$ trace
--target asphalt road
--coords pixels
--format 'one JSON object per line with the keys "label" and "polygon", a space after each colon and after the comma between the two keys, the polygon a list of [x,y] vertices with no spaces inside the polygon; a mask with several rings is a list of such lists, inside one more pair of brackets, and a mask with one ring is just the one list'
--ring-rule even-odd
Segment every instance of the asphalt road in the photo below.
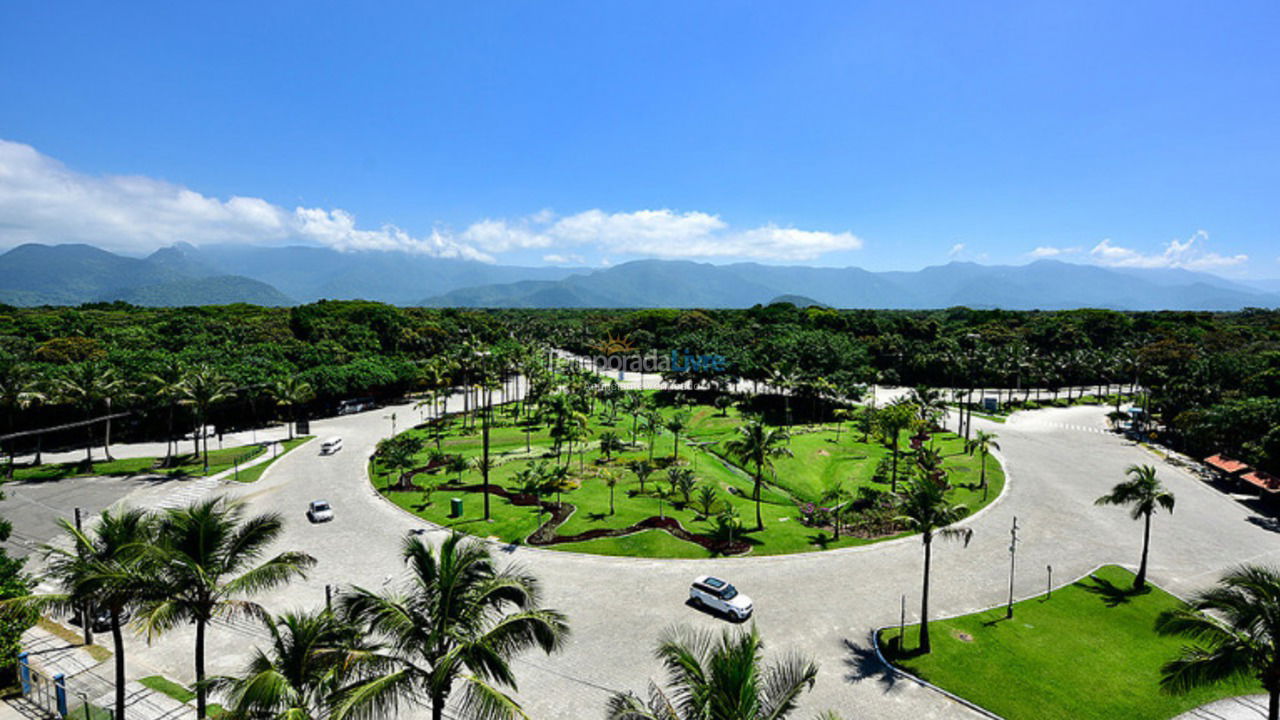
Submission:
{"label": "asphalt road", "polygon": [[[889,675],[873,658],[868,638],[875,627],[898,623],[901,597],[907,596],[908,622],[917,619],[922,547],[915,537],[865,547],[791,556],[705,560],[654,560],[607,557],[495,545],[497,553],[532,570],[545,584],[547,605],[568,613],[574,636],[565,651],[554,656],[526,655],[517,664],[521,699],[533,718],[597,718],[610,691],[644,690],[650,678],[662,677],[651,650],[661,628],[676,623],[719,629],[726,623],[685,606],[688,582],[699,573],[727,576],[756,600],[756,621],[771,654],[792,651],[814,656],[822,666],[818,684],[803,700],[799,719],[830,708],[856,718],[963,718],[977,715],[935,693]],[[1105,563],[1137,564],[1142,528],[1120,508],[1096,508],[1092,501],[1121,479],[1131,463],[1156,463],[1163,481],[1178,495],[1177,513],[1155,519],[1150,579],[1182,595],[1211,583],[1224,568],[1245,561],[1280,562],[1280,537],[1250,509],[1134,444],[1102,431],[1106,409],[1084,407],[1023,413],[1000,425],[978,420],[978,426],[998,433],[1009,480],[1005,493],[991,506],[965,522],[976,530],[972,544],[935,543],[932,605],[934,616],[962,614],[1003,603],[1008,592],[1009,528],[1016,515],[1020,528],[1018,597],[1042,593],[1048,564],[1059,582],[1074,579]],[[376,441],[390,434],[390,412],[402,420],[417,413],[404,406],[316,422],[313,433],[344,436],[345,450],[334,456],[319,456],[316,442],[301,447],[274,465],[255,485],[228,488],[258,511],[278,511],[289,520],[279,549],[305,549],[320,560],[310,579],[260,598],[273,611],[323,603],[325,584],[383,587],[400,576],[397,548],[410,530],[439,538],[441,531],[391,505],[371,490],[364,467]],[[130,650],[136,676],[158,671],[182,681],[191,681],[191,634],[183,630],[144,646],[135,640]],[[210,672],[236,671],[258,633],[251,625],[221,625],[209,638]],[[319,497],[331,502],[337,513],[334,522],[315,527],[305,520],[306,503]]]}

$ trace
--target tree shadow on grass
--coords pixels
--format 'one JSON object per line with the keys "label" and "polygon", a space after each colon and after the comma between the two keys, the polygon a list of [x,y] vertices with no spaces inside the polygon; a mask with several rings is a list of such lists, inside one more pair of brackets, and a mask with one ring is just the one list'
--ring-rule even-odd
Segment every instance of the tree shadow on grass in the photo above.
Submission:
{"label": "tree shadow on grass", "polygon": [[1149,594],[1150,587],[1139,590],[1132,588],[1124,588],[1096,575],[1090,576],[1076,584],[1086,591],[1100,596],[1105,604],[1109,607],[1116,607],[1120,605],[1129,603],[1132,597]]}
{"label": "tree shadow on grass", "polygon": [[844,679],[850,683],[859,683],[866,680],[875,680],[887,693],[896,686],[901,677],[888,665],[881,661],[875,650],[873,639],[869,636],[861,643],[846,638],[842,642],[846,650],[846,655],[843,661],[845,668]]}

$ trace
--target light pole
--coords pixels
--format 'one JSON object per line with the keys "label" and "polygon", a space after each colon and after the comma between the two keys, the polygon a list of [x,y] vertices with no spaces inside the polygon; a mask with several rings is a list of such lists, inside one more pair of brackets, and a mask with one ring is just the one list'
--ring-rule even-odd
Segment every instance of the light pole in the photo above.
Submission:
{"label": "light pole", "polygon": [[[964,423],[964,434],[966,443],[969,441],[971,429],[972,419],[973,393],[975,381],[975,361],[974,356],[977,345],[977,340],[981,337],[975,333],[969,333],[965,336],[971,341],[969,350],[968,365],[967,419]],[[962,407],[962,418],[966,409]]]}
{"label": "light pole", "polygon": [[481,469],[482,473],[484,509],[484,521],[490,521],[490,505],[489,482],[491,390],[487,370],[487,359],[491,353],[487,351],[477,351],[476,356],[480,358],[480,368],[481,384],[485,391],[483,408],[481,410],[482,434],[482,462]]}
{"label": "light pole", "polygon": [[1010,556],[1009,587],[1008,603],[1006,616],[1008,620],[1013,618],[1014,578],[1016,558],[1016,549],[1018,541],[1017,533],[1018,529],[1018,525],[1016,515],[1013,519],[1011,531],[1011,540],[1009,548]]}

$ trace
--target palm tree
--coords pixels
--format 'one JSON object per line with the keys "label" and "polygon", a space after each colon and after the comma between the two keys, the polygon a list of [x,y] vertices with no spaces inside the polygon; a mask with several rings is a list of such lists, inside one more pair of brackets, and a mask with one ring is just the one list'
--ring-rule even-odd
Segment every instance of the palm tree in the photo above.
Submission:
{"label": "palm tree", "polygon": [[790,439],[785,429],[767,427],[761,418],[756,417],[751,419],[745,424],[737,427],[738,437],[726,442],[724,446],[727,452],[738,457],[743,462],[754,467],[754,498],[756,509],[757,531],[764,530],[761,511],[761,495],[764,467],[772,468],[772,459],[781,456],[792,456],[792,452],[784,444]]}
{"label": "palm tree", "polygon": [[288,409],[286,423],[288,427],[288,439],[293,439],[296,422],[296,409],[315,398],[315,391],[311,384],[302,380],[297,375],[290,375],[270,386],[268,393],[278,406]]}
{"label": "palm tree", "polygon": [[844,482],[837,482],[823,494],[821,500],[825,503],[831,503],[831,513],[834,526],[834,540],[840,540],[840,520],[842,512],[847,510],[846,504],[853,496]]}
{"label": "palm tree", "polygon": [[791,653],[772,663],[764,663],[764,644],[754,625],[749,631],[727,629],[718,634],[679,627],[668,629],[660,639],[655,655],[667,672],[666,688],[651,682],[647,701],[632,692],[618,693],[610,698],[606,715],[607,720],[783,720],[794,712],[800,696],[814,686],[819,669],[813,660]]}
{"label": "palm tree", "polygon": [[632,463],[631,468],[638,478],[640,485],[640,493],[644,494],[646,481],[649,477],[656,469],[654,465],[648,460],[641,459]]}
{"label": "palm tree", "polygon": [[665,429],[673,434],[673,463],[679,463],[678,453],[680,434],[688,427],[689,415],[687,411],[677,411],[668,418],[665,423]]}
{"label": "palm tree", "polygon": [[198,719],[206,718],[208,689],[205,683],[205,635],[208,624],[216,618],[242,616],[262,617],[264,610],[244,597],[288,583],[292,579],[305,577],[316,560],[306,553],[285,551],[263,562],[258,561],[283,531],[283,519],[277,514],[264,514],[246,518],[243,505],[216,498],[166,512],[159,522],[155,545],[150,548],[148,563],[156,570],[155,594],[144,603],[139,619],[149,639],[188,623],[195,623],[195,666]]}
{"label": "palm tree", "polygon": [[876,412],[875,419],[876,428],[880,434],[891,447],[892,455],[891,492],[897,493],[898,464],[900,452],[899,445],[901,432],[909,428],[914,424],[916,411],[914,405],[909,403],[895,403],[887,406]]}
{"label": "palm tree", "polygon": [[90,531],[82,531],[64,518],[57,521],[69,543],[50,544],[43,547],[47,558],[46,575],[55,582],[61,592],[14,599],[13,604],[43,611],[75,612],[80,614],[87,644],[93,644],[93,619],[99,610],[107,610],[114,649],[115,691],[115,717],[124,720],[126,692],[126,656],[122,628],[126,612],[139,606],[146,596],[149,581],[141,559],[154,536],[154,524],[146,512],[138,509],[129,509],[117,513],[102,511]]}
{"label": "palm tree", "polygon": [[219,373],[208,366],[201,366],[187,373],[182,383],[183,397],[180,403],[193,407],[196,416],[197,442],[203,437],[203,450],[202,455],[204,473],[208,473],[208,438],[205,428],[209,410],[216,404],[232,397],[235,391],[233,384]]}
{"label": "palm tree", "polygon": [[1162,635],[1181,635],[1197,644],[1184,647],[1178,657],[1162,666],[1161,688],[1166,692],[1180,693],[1238,678],[1253,677],[1258,679],[1269,696],[1268,720],[1280,720],[1280,572],[1276,568],[1247,565],[1228,571],[1215,587],[1192,596],[1188,607],[1166,611],[1156,621],[1156,631]]}
{"label": "palm tree", "polygon": [[[0,368],[0,406],[5,412],[7,429],[11,432],[15,430],[17,414],[45,397],[40,391],[38,378],[28,365],[8,364]],[[15,443],[11,443],[8,450],[7,478],[13,478],[15,460]]]}
{"label": "palm tree", "polygon": [[849,418],[853,416],[855,412],[854,408],[842,407],[836,407],[832,413],[835,421],[835,428],[836,434],[835,441],[838,445],[843,423]]}
{"label": "palm tree", "polygon": [[[57,394],[62,401],[76,406],[85,416],[87,437],[86,452],[86,464],[92,465],[93,426],[92,417],[99,405],[123,392],[124,383],[113,368],[94,362],[86,362],[71,367],[65,375],[57,379],[55,383]],[[104,445],[109,445],[109,430],[104,436]],[[110,457],[108,449],[107,455],[108,461]]]}
{"label": "palm tree", "polygon": [[656,442],[656,438],[663,430],[663,418],[660,412],[655,409],[647,409],[641,413],[641,422],[649,437],[649,454],[648,461],[652,464]]}
{"label": "palm tree", "polygon": [[973,438],[965,444],[970,454],[976,451],[979,455],[981,463],[980,474],[980,486],[983,490],[983,501],[986,501],[988,486],[986,476],[987,458],[992,450],[1000,450],[1000,445],[995,441],[999,438],[997,434],[980,430],[976,430]]}
{"label": "palm tree", "polygon": [[358,629],[337,619],[331,612],[324,610],[319,612],[289,612],[277,617],[263,617],[263,623],[269,635],[268,649],[256,648],[240,675],[212,677],[208,682],[209,688],[225,696],[226,717],[269,720],[318,720],[325,717],[334,695],[353,679],[372,654]]}
{"label": "palm tree", "polygon": [[1162,508],[1172,514],[1175,503],[1175,495],[1165,488],[1158,478],[1155,467],[1148,465],[1132,465],[1126,470],[1129,480],[1117,484],[1110,493],[1099,498],[1094,503],[1099,506],[1108,505],[1132,506],[1131,515],[1133,520],[1144,519],[1143,547],[1139,570],[1134,583],[1134,590],[1141,590],[1145,588],[1150,538],[1151,519],[1156,510]]}
{"label": "palm tree", "polygon": [[919,419],[927,428],[940,418],[945,419],[947,408],[944,391],[922,385],[912,389],[909,396],[912,403],[916,406]]}
{"label": "palm tree", "polygon": [[461,715],[506,719],[523,716],[518,703],[501,689],[517,687],[511,661],[521,652],[537,646],[549,654],[562,648],[569,633],[563,614],[540,606],[540,588],[537,579],[511,568],[498,569],[486,546],[454,532],[437,551],[417,537],[406,538],[402,552],[410,570],[404,592],[379,593],[358,587],[339,597],[340,613],[386,645],[378,661],[387,669],[342,691],[331,709],[332,720],[394,717],[401,702],[428,704],[434,720],[441,720],[455,685],[462,685]]}
{"label": "palm tree", "polygon": [[945,539],[962,539],[967,547],[972,535],[972,529],[953,527],[956,523],[968,515],[969,510],[965,505],[950,505],[942,487],[926,479],[918,479],[911,482],[903,498],[898,521],[914,532],[921,534],[924,549],[923,580],[919,642],[920,651],[926,654],[931,651],[928,623],[929,617],[928,608],[930,585],[931,557],[932,542],[935,536]]}
{"label": "palm tree", "polygon": [[604,484],[609,488],[610,509],[609,513],[611,516],[615,514],[615,505],[614,501],[615,493],[615,489],[619,481],[617,473],[608,469],[602,471]]}
{"label": "palm tree", "polygon": [[644,395],[636,391],[627,391],[622,397],[620,403],[621,409],[632,417],[631,436],[631,444],[636,445],[638,425],[642,411],[646,408],[646,399]]}
{"label": "palm tree", "polygon": [[174,465],[173,461],[178,449],[178,440],[175,436],[174,428],[176,409],[184,393],[182,382],[184,373],[179,366],[171,366],[162,372],[146,375],[146,384],[150,392],[151,397],[166,408],[167,414],[166,453],[163,466],[168,467]]}

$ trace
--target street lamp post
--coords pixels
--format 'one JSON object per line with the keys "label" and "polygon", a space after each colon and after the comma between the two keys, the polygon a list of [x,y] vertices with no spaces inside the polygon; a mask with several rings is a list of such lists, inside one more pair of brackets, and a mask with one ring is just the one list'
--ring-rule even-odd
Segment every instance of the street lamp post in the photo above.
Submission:
{"label": "street lamp post", "polygon": [[[971,341],[969,353],[968,371],[969,369],[967,400],[967,419],[964,423],[964,434],[966,443],[970,440],[973,406],[973,394],[975,382],[975,361],[974,356],[977,345],[977,340],[981,337],[975,333],[968,333],[966,337]],[[962,417],[966,408],[962,407]]]}
{"label": "street lamp post", "polygon": [[1018,527],[1016,515],[1013,519],[1011,531],[1011,540],[1009,548],[1010,556],[1009,585],[1009,592],[1006,616],[1009,620],[1013,618],[1014,580],[1016,557],[1016,548],[1018,541],[1017,533]]}
{"label": "street lamp post", "polygon": [[491,390],[487,370],[487,359],[491,353],[487,351],[480,351],[475,354],[481,359],[481,384],[484,389],[484,404],[481,410],[482,434],[482,463],[481,467],[483,488],[484,518],[486,522],[491,519],[489,485],[490,441]]}

